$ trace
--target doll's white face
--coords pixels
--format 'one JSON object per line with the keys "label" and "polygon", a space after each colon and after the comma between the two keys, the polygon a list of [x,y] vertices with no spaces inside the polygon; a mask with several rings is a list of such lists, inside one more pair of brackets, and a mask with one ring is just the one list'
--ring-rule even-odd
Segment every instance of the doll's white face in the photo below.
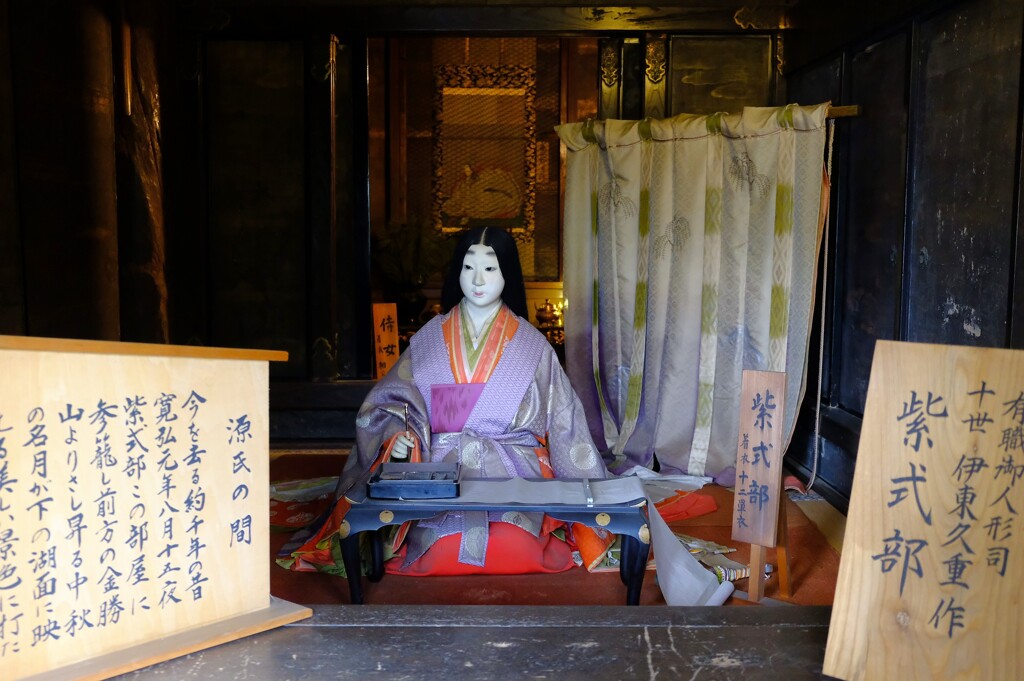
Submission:
{"label": "doll's white face", "polygon": [[482,309],[488,309],[500,304],[501,296],[505,282],[496,255],[490,246],[475,244],[470,246],[464,258],[460,279],[460,285],[466,301],[469,305]]}

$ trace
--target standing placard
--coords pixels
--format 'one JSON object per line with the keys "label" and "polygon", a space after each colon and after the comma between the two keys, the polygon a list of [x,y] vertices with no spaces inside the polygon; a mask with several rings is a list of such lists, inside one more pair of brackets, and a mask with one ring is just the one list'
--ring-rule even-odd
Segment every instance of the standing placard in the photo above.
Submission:
{"label": "standing placard", "polygon": [[286,359],[286,353],[0,336],[0,573],[0,662],[7,678],[103,678],[309,616],[310,610],[269,597],[268,431],[268,360]]}
{"label": "standing placard", "polygon": [[375,362],[376,379],[385,376],[398,359],[399,353],[399,343],[397,323],[397,307],[395,303],[373,303]]}
{"label": "standing placard", "polygon": [[[779,515],[784,448],[781,419],[784,412],[785,373],[779,372],[744,370],[742,376],[732,534],[734,540],[751,544],[750,576],[748,589],[751,600],[759,601],[763,595],[765,547],[775,547],[779,536]],[[788,565],[782,571],[786,578],[784,590],[788,596]],[[785,563],[785,533],[783,528],[783,548],[781,564]]]}
{"label": "standing placard", "polygon": [[1018,516],[1024,509],[1024,352],[1020,351],[877,341],[875,349],[823,672],[841,679],[1019,679],[1023,667],[1020,582],[1024,544]]}

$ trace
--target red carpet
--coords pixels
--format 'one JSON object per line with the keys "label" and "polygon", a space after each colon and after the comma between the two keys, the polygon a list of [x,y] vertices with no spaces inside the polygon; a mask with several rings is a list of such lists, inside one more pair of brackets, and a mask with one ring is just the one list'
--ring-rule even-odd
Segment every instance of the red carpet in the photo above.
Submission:
{"label": "red carpet", "polygon": [[[378,584],[363,580],[364,602],[375,604],[518,605],[625,605],[625,589],[617,572],[591,573],[578,567],[563,573],[528,575],[481,575],[450,577],[413,577],[387,574]],[[832,605],[840,556],[794,502],[787,499],[789,538],[789,562],[793,594],[784,600],[779,593],[779,579],[774,575],[766,584],[764,596],[802,605]],[[290,572],[274,564],[273,558],[291,534],[275,531],[270,538],[271,595],[296,603],[308,605],[350,603],[347,580],[324,574]],[[699,491],[716,499],[718,510],[702,516],[672,523],[672,527],[682,533],[737,548],[728,557],[743,564],[749,560],[749,545],[731,540],[732,492],[718,486],[708,486]],[[270,474],[272,482],[336,475],[341,470],[343,455],[289,453],[271,461]],[[640,605],[665,605],[653,571],[648,569],[640,599]],[[776,564],[776,550],[768,549],[768,563]],[[735,582],[738,590],[747,591],[747,579]],[[726,604],[745,604],[740,599],[731,599]]]}

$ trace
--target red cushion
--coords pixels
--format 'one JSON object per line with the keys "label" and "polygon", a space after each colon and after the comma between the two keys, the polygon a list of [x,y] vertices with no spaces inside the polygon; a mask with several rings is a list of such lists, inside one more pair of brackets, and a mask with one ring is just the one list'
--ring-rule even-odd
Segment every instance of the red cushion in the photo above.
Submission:
{"label": "red cushion", "polygon": [[538,538],[516,526],[502,522],[491,522],[484,565],[480,566],[465,564],[458,561],[461,534],[450,535],[440,539],[422,556],[405,570],[401,568],[405,555],[406,546],[392,559],[385,564],[386,571],[392,574],[419,575],[517,574],[562,572],[574,567],[570,547],[556,537],[547,534]]}

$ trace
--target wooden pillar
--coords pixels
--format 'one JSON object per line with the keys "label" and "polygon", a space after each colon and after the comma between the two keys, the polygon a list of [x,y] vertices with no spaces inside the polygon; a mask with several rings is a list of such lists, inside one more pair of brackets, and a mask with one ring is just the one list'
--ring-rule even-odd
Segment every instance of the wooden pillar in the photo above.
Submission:
{"label": "wooden pillar", "polygon": [[11,31],[9,19],[9,0],[0,0],[0,334],[24,335],[24,297],[20,226],[18,220],[15,163],[15,134],[10,49]]}
{"label": "wooden pillar", "polygon": [[619,117],[628,120],[638,120],[644,118],[645,86],[645,59],[644,50],[639,37],[627,37],[622,40],[621,65],[621,73],[619,99]]}
{"label": "wooden pillar", "polygon": [[335,119],[336,53],[337,39],[333,36],[320,35],[306,38],[305,122],[306,126],[306,197],[309,269],[308,280],[309,327],[307,337],[312,346],[308,350],[310,378],[317,381],[332,380],[338,377],[337,361],[338,343],[336,288],[336,175],[335,154],[336,136]]}
{"label": "wooden pillar", "polygon": [[121,0],[114,32],[115,55],[120,84],[115,93],[117,105],[118,196],[121,309],[121,340],[136,342],[165,343],[170,342],[166,269],[164,187],[161,94],[162,37],[166,32],[161,0]]}
{"label": "wooden pillar", "polygon": [[370,271],[369,136],[366,70],[367,64],[367,43],[365,38],[349,38],[336,49],[336,112],[337,124],[335,154],[337,174],[337,269],[336,290],[339,325],[338,363],[340,376],[346,379],[364,379],[373,377],[373,349]]}
{"label": "wooden pillar", "polygon": [[11,3],[11,54],[18,183],[18,206],[23,246],[26,330],[29,335],[113,340],[119,338],[119,297],[114,135],[114,80],[112,70],[112,26],[109,6],[99,0],[42,0]]}

